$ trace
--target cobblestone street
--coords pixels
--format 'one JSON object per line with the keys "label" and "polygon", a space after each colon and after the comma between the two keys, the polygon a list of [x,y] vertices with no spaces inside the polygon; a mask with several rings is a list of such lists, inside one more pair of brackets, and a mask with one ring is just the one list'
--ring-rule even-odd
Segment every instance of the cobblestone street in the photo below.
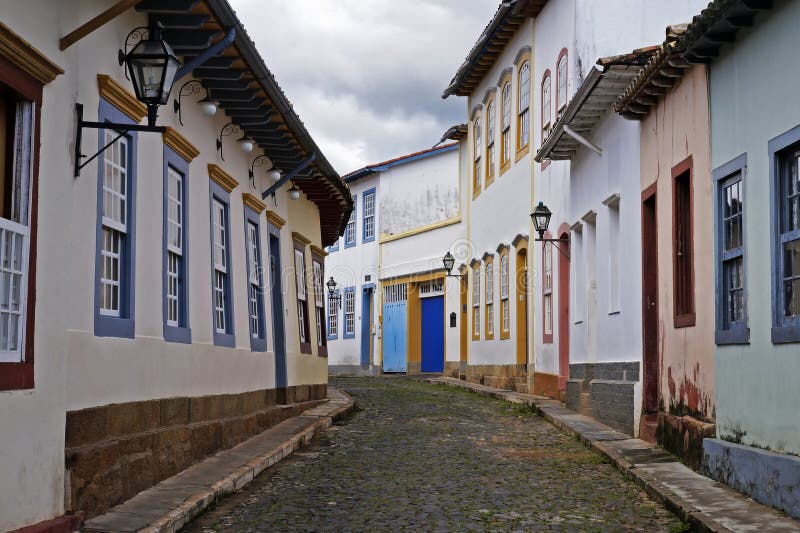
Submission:
{"label": "cobblestone street", "polygon": [[330,428],[322,438],[264,474],[239,493],[226,500],[184,529],[189,532],[312,531],[684,531],[684,525],[601,457],[530,412],[526,407],[483,398],[473,394],[401,378],[338,378],[330,382],[355,397],[358,411],[345,421]]}

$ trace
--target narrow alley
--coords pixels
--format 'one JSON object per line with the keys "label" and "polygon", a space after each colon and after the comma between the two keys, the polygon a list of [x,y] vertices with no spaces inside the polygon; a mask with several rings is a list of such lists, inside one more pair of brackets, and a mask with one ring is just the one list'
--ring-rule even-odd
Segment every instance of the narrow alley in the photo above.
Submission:
{"label": "narrow alley", "polygon": [[528,408],[408,378],[333,378],[330,384],[353,395],[358,409],[352,416],[331,428],[307,448],[269,470],[244,489],[186,527],[186,533],[270,531],[562,531],[573,530],[634,531],[684,531],[684,525],[602,457],[535,415]]}

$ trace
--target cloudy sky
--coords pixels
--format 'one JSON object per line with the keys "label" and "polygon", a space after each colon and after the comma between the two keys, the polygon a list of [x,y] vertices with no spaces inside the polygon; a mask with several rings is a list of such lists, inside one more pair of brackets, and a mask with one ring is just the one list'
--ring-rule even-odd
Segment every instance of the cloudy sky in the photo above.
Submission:
{"label": "cloudy sky", "polygon": [[230,0],[266,62],[325,155],[341,174],[367,165],[433,146],[447,128],[466,119],[466,100],[455,96],[442,101],[441,94],[500,3],[496,0]]}

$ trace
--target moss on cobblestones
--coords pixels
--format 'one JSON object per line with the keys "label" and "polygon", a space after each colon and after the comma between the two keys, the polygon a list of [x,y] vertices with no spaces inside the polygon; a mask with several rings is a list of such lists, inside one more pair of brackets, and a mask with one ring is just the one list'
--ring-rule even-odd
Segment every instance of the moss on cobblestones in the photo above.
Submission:
{"label": "moss on cobblestones", "polygon": [[471,393],[400,378],[338,378],[330,384],[350,392],[361,410],[329,429],[318,441],[267,472],[243,491],[229,499],[188,527],[188,532],[319,531],[682,531],[684,526],[676,517],[650,499],[636,484],[624,478],[607,460],[537,417],[529,407],[479,397]]}

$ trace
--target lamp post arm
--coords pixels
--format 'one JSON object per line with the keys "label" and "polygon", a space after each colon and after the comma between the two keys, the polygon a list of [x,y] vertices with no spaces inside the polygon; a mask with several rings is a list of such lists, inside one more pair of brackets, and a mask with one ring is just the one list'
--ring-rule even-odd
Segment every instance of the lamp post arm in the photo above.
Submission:
{"label": "lamp post arm", "polygon": [[567,245],[568,243],[568,239],[561,238],[557,239],[552,239],[540,238],[535,240],[535,242],[551,243],[561,254],[565,256],[568,261],[570,261],[570,254],[568,248],[564,249],[558,244]]}

